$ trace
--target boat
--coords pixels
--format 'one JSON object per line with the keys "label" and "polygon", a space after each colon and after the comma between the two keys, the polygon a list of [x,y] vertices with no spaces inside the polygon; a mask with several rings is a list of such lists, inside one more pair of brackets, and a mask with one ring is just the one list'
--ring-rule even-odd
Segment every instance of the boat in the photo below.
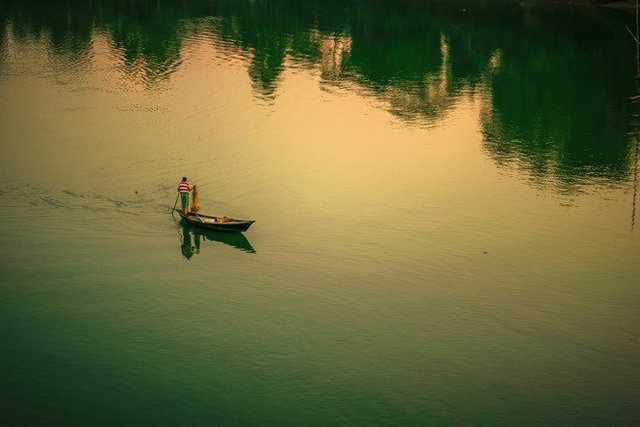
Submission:
{"label": "boat", "polygon": [[245,232],[255,221],[251,220],[231,218],[226,216],[213,216],[189,212],[190,213],[185,213],[181,210],[177,210],[180,216],[187,222],[192,225],[213,230],[227,232]]}
{"label": "boat", "polygon": [[236,233],[222,232],[192,225],[184,219],[180,221],[183,239],[182,250],[183,254],[189,254],[194,248],[197,254],[200,252],[201,241],[211,241],[224,244],[234,248],[242,252],[251,253],[256,253],[256,251],[243,233]]}

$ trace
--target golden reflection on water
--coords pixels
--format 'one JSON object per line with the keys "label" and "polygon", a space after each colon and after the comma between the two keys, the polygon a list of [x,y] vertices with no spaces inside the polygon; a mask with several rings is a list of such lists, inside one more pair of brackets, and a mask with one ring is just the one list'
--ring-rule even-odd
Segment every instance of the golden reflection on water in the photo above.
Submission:
{"label": "golden reflection on water", "polygon": [[[66,74],[59,64],[52,64],[43,41],[29,41],[18,48],[10,38],[7,53],[10,84],[3,86],[3,96],[10,101],[0,106],[4,136],[19,143],[11,147],[1,161],[4,179],[20,176],[37,188],[49,185],[62,194],[43,196],[61,205],[79,203],[79,198],[64,200],[66,194],[107,194],[106,198],[128,202],[131,214],[141,212],[132,190],[159,205],[170,195],[173,180],[186,174],[203,189],[203,198],[209,209],[255,218],[277,230],[313,223],[327,236],[355,231],[375,234],[381,240],[407,239],[413,243],[392,253],[389,247],[369,256],[392,259],[406,255],[418,259],[443,244],[451,252],[525,253],[532,245],[558,257],[584,248],[567,249],[584,230],[618,237],[623,270],[631,272],[635,255],[623,249],[639,245],[637,235],[630,241],[621,236],[634,226],[633,194],[623,185],[608,185],[606,179],[589,178],[581,182],[563,174],[558,158],[548,157],[545,168],[556,172],[544,175],[532,169],[516,154],[503,155],[491,148],[492,138],[504,128],[496,111],[489,79],[502,68],[502,51],[492,53],[481,80],[464,84],[469,88],[452,92],[449,38],[441,33],[439,43],[441,62],[437,70],[424,74],[421,91],[399,82],[380,89],[344,70],[353,49],[351,37],[309,32],[321,54],[316,66],[304,66],[287,58],[270,97],[257,90],[251,76],[251,55],[237,55],[228,44],[209,34],[185,39],[174,67],[161,77],[156,70],[158,63],[129,62],[105,34],[94,36],[81,73],[74,67]],[[611,258],[599,244],[587,244],[592,256]],[[565,242],[547,249],[545,241]],[[366,251],[366,241],[352,249]]]}
{"label": "golden reflection on water", "polygon": [[[324,37],[319,43],[323,55],[318,70],[289,67],[282,74],[276,97],[267,102],[255,98],[247,72],[248,62],[236,59],[225,62],[226,48],[206,38],[188,40],[181,55],[185,58],[164,81],[155,81],[153,86],[118,59],[118,52],[103,35],[94,37],[86,72],[73,76],[74,85],[52,85],[49,79],[60,82],[41,46],[34,41],[18,54],[13,43],[9,43],[8,57],[15,61],[9,65],[19,71],[28,61],[31,72],[15,77],[15,82],[4,89],[12,108],[3,108],[4,130],[22,143],[9,151],[3,166],[7,176],[58,177],[61,182],[86,182],[89,188],[143,178],[152,164],[162,166],[152,175],[167,178],[186,165],[194,177],[216,188],[216,199],[234,200],[228,182],[241,182],[245,187],[262,189],[253,195],[254,202],[267,207],[272,199],[286,200],[315,213],[330,208],[334,215],[381,211],[380,216],[418,214],[419,208],[461,205],[462,214],[470,207],[489,216],[494,211],[524,211],[539,205],[540,199],[534,195],[545,187],[529,187],[528,176],[518,177],[512,167],[498,167],[484,154],[482,122],[492,122],[491,94],[485,89],[459,98],[448,93],[448,46],[445,36],[441,37],[442,64],[438,73],[426,76],[424,98],[399,86],[389,86],[381,97],[367,96],[367,86],[350,83],[324,90],[324,82],[341,76],[341,58],[348,54],[352,44],[348,37]],[[424,114],[426,105],[438,114],[430,115],[431,127],[413,126],[391,113],[395,105]],[[590,194],[577,192],[552,203],[565,208],[576,208]],[[583,213],[603,197],[604,189],[581,209]],[[490,70],[499,68],[499,52],[491,59]]]}

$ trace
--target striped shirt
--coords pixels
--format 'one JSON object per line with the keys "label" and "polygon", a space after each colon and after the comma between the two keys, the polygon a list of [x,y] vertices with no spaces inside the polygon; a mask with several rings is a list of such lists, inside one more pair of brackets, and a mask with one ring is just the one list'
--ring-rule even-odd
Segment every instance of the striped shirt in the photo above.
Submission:
{"label": "striped shirt", "polygon": [[181,182],[178,187],[178,192],[181,193],[188,193],[190,190],[190,186],[188,182]]}

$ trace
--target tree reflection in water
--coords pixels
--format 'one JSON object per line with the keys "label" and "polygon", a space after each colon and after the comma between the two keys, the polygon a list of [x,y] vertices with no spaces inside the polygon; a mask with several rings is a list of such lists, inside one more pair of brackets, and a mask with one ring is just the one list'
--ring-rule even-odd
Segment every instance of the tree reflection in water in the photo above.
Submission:
{"label": "tree reflection in water", "polygon": [[626,181],[632,172],[630,151],[633,145],[628,134],[630,111],[625,98],[634,91],[634,64],[624,24],[631,26],[634,18],[631,13],[586,7],[522,6],[516,1],[477,2],[462,9],[458,3],[440,0],[354,1],[334,0],[267,0],[263,1],[211,0],[160,1],[140,0],[56,1],[4,0],[0,13],[0,54],[5,48],[8,38],[45,40],[58,60],[77,64],[72,69],[80,73],[90,57],[92,40],[97,35],[106,36],[114,52],[122,59],[124,72],[132,79],[150,86],[168,78],[181,66],[181,53],[188,39],[207,39],[245,60],[255,94],[262,99],[273,100],[287,63],[320,71],[321,84],[343,86],[383,101],[392,113],[415,126],[430,126],[439,121],[461,98],[471,97],[482,103],[482,127],[486,153],[499,164],[514,164],[537,177],[551,176],[562,188],[597,178],[613,184]]}

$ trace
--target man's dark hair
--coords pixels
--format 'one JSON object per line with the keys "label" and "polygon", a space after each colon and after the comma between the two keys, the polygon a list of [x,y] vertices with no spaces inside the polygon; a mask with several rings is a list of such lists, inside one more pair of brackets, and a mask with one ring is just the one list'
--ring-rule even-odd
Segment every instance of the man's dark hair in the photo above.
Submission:
{"label": "man's dark hair", "polygon": [[187,181],[187,177],[183,177],[182,180],[182,182],[186,182]]}

